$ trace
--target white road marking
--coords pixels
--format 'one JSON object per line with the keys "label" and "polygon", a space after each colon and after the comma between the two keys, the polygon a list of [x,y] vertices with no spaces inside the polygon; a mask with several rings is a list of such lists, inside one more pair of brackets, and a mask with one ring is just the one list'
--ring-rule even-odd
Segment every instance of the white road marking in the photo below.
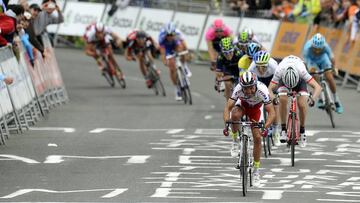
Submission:
{"label": "white road marking", "polygon": [[66,133],[71,133],[75,132],[75,128],[61,127],[30,127],[29,130],[38,131],[64,131]]}
{"label": "white road marking", "polygon": [[[64,194],[69,193],[75,193],[90,192],[107,191],[111,191],[108,195],[114,192],[121,194],[122,193],[119,193],[120,190],[124,192],[128,189],[127,188],[123,189],[119,189],[115,188],[115,189],[98,189],[80,190],[61,191],[50,190],[46,189],[22,189],[8,195],[1,197],[0,198],[5,199],[10,199],[19,196],[29,193],[33,192],[37,192],[54,193]],[[107,198],[109,197],[104,197]],[[115,190],[113,191],[111,190]]]}
{"label": "white road marking", "polygon": [[84,159],[101,159],[99,160],[108,159],[115,159],[128,158],[127,163],[131,164],[135,163],[134,164],[146,163],[146,160],[151,156],[143,155],[139,155],[121,156],[79,156],[61,155],[52,155],[48,156],[44,162],[44,163],[51,164],[56,164],[65,161],[64,158]]}
{"label": "white road marking", "polygon": [[113,191],[101,197],[102,198],[111,198],[119,195],[123,193],[128,190],[127,188],[125,189],[116,189]]}
{"label": "white road marking", "polygon": [[165,133],[168,134],[174,134],[184,131],[184,129],[172,129],[170,130],[169,130]]}
{"label": "white road marking", "polygon": [[[134,132],[150,132],[165,131],[169,132],[170,131],[176,131],[174,130],[181,132],[180,129],[133,129],[117,128],[96,128],[88,132],[91,133],[101,133],[107,131],[117,131]],[[183,130],[182,128],[181,130]]]}
{"label": "white road marking", "polygon": [[280,190],[267,190],[269,191],[264,191],[264,195],[263,193],[262,199],[271,200],[277,200],[282,198],[282,195],[284,191]]}
{"label": "white road marking", "polygon": [[339,142],[337,143],[342,142],[351,142],[349,139],[345,138],[319,138],[314,141],[316,142]]}
{"label": "white road marking", "polygon": [[317,201],[332,202],[360,202],[360,200],[353,200],[339,199],[317,199]]}
{"label": "white road marking", "polygon": [[49,143],[48,146],[51,147],[58,147],[58,145],[54,143]]}
{"label": "white road marking", "polygon": [[33,164],[38,164],[39,162],[35,160],[19,156],[6,154],[0,154],[0,157],[4,157],[8,159],[1,159],[4,160],[13,160],[22,161],[26,163]]}
{"label": "white road marking", "polygon": [[206,120],[208,120],[212,119],[213,116],[211,115],[208,115],[204,116],[205,121]]}

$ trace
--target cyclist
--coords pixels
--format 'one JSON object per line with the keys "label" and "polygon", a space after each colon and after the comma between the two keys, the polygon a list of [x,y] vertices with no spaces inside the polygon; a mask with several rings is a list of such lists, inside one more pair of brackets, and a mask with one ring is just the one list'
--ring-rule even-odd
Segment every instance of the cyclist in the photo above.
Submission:
{"label": "cyclist", "polygon": [[[279,68],[275,72],[271,82],[268,88],[272,99],[273,97],[274,99],[273,92],[278,86],[278,92],[287,92],[290,90],[298,92],[307,92],[307,83],[313,88],[313,92],[312,97],[307,98],[307,96],[299,96],[297,101],[299,109],[300,127],[300,131],[301,137],[300,144],[301,148],[306,146],[305,122],[307,113],[306,102],[310,106],[314,106],[314,99],[317,99],[320,94],[322,88],[313,78],[308,72],[304,63],[298,56],[291,55],[284,58],[279,64]],[[280,106],[279,106],[281,121],[281,128],[282,128],[280,140],[284,144],[287,140],[287,135],[286,120],[287,112],[288,96],[280,96]]]}
{"label": "cyclist", "polygon": [[[253,62],[251,64],[248,70],[251,72],[255,73],[257,76],[259,81],[263,82],[266,86],[269,86],[275,72],[278,68],[278,63],[272,58],[271,57],[269,52],[264,50],[262,50],[257,52],[254,56]],[[276,118],[272,129],[273,131],[274,144],[278,146],[280,144],[279,135],[279,130],[277,125],[278,121],[277,119],[278,117],[278,108],[275,108],[276,116]]]}
{"label": "cyclist", "polygon": [[[234,46],[231,38],[229,37],[225,37],[227,38],[223,38],[220,42],[221,52],[217,58],[216,73],[216,90],[219,91],[219,87],[220,83],[218,81],[222,78],[226,79],[228,76],[232,76],[237,80],[239,76],[239,70],[237,64],[239,60],[244,54]],[[236,81],[234,80],[224,81],[225,85],[225,90],[224,94],[226,101],[230,98],[232,89],[234,84],[233,81]]]}
{"label": "cyclist", "polygon": [[252,29],[250,28],[246,28],[248,27],[244,28],[243,32],[244,32],[248,33],[249,39],[250,40],[252,41],[260,44],[258,39],[255,35]]}
{"label": "cyclist", "polygon": [[[175,99],[179,101],[182,100],[181,93],[177,86],[177,80],[176,82],[177,74],[176,69],[175,58],[174,57],[167,60],[166,57],[167,56],[174,54],[176,52],[180,52],[185,51],[187,50],[187,46],[182,34],[176,27],[174,23],[170,22],[164,26],[160,32],[159,37],[159,39],[161,58],[164,64],[168,66],[170,70],[170,78],[173,83],[175,86]],[[181,57],[181,61],[185,70],[186,74],[189,78],[192,74],[186,63],[185,64],[186,59],[184,55],[182,56]]]}
{"label": "cyclist", "polygon": [[[335,81],[333,77],[333,66],[335,62],[334,56],[329,45],[325,42],[325,37],[318,33],[311,38],[313,39],[308,40],[304,46],[303,55],[304,55],[304,59],[310,72],[317,70],[325,70],[324,76],[329,84],[330,89],[333,94],[333,98],[335,105],[337,113],[343,113],[343,106],[339,98],[336,93],[336,85]],[[324,108],[323,94],[318,101],[316,105],[320,108]]]}
{"label": "cyclist", "polygon": [[236,38],[234,40],[234,44],[242,51],[246,53],[248,44],[252,41],[249,38],[249,37],[248,33],[243,31],[244,32],[240,32]]}
{"label": "cyclist", "polygon": [[[86,45],[85,46],[85,51],[86,55],[93,57],[96,61],[99,68],[103,75],[105,72],[105,66],[102,62],[100,52],[102,51],[108,54],[110,62],[114,65],[119,66],[115,59],[113,53],[112,47],[111,45],[111,41],[114,40],[116,46],[121,48],[122,44],[122,40],[116,33],[111,31],[111,29],[100,22],[97,23],[94,23],[89,25],[86,29],[86,31],[83,37],[84,37]],[[117,76],[119,79],[123,79],[124,75],[120,72]]]}
{"label": "cyclist", "polygon": [[[275,117],[275,113],[273,105],[270,99],[269,91],[265,85],[261,82],[257,80],[257,76],[253,73],[246,71],[240,76],[239,83],[235,88],[231,97],[228,101],[226,106],[224,110],[224,122],[228,121],[230,118],[230,111],[231,113],[231,121],[240,121],[243,115],[248,116],[249,120],[253,122],[259,122],[261,114],[261,108],[264,103],[265,107],[268,114],[268,118],[265,124],[265,129],[262,135],[265,136],[267,135],[267,130],[271,125]],[[254,162],[254,186],[258,186],[260,183],[260,175],[259,170],[260,166],[261,144],[261,131],[257,128],[251,128],[253,136],[254,144],[253,152]],[[237,142],[239,125],[232,125],[230,134],[233,140],[231,147],[231,156],[236,157],[238,154],[238,146]]]}
{"label": "cyclist", "polygon": [[[145,61],[145,54],[151,61],[155,60],[153,58],[152,52],[153,54],[157,49],[158,51],[158,45],[153,38],[144,31],[140,30],[132,30],[127,36],[126,40],[127,48],[125,51],[125,54],[127,61],[136,60],[138,61],[140,70],[145,80],[147,87],[150,88],[152,87],[152,81],[148,78],[148,74],[146,69],[144,59]],[[156,72],[160,73],[159,71]]]}
{"label": "cyclist", "polygon": [[240,70],[240,74],[241,74],[246,71],[247,71],[252,61],[254,56],[261,48],[260,44],[253,42],[251,42],[247,47],[247,51],[245,55],[241,57],[241,58],[238,62],[238,67]]}
{"label": "cyclist", "polygon": [[216,60],[218,55],[221,51],[220,45],[219,44],[222,38],[229,37],[233,36],[232,35],[232,31],[229,27],[224,24],[222,19],[215,19],[212,24],[210,28],[206,31],[205,38],[207,43],[209,56],[210,57],[211,65],[211,70],[215,70],[216,68]]}

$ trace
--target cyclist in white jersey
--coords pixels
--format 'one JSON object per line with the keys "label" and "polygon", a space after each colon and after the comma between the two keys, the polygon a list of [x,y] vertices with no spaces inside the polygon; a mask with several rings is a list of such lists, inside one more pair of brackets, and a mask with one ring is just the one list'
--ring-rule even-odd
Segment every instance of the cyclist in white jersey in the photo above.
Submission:
{"label": "cyclist in white jersey", "polygon": [[[290,90],[298,92],[307,92],[307,83],[314,89],[313,92],[312,97],[308,98],[307,96],[299,96],[297,101],[299,109],[300,127],[300,131],[301,137],[300,144],[301,148],[306,146],[305,123],[307,111],[307,107],[306,102],[311,108],[314,104],[314,100],[316,100],[320,94],[322,88],[321,87],[308,72],[304,63],[298,56],[291,55],[284,58],[279,64],[279,68],[275,72],[274,76],[269,86],[269,92],[272,98],[274,99],[273,90],[278,87],[278,92],[287,92]],[[286,125],[287,118],[286,120],[287,112],[288,96],[280,96],[280,107],[281,126],[282,130],[280,140],[283,143],[287,142]]]}
{"label": "cyclist in white jersey", "polygon": [[[275,72],[278,68],[278,63],[272,58],[271,57],[269,52],[264,50],[262,50],[257,52],[254,56],[253,62],[251,63],[249,68],[248,71],[255,73],[257,76],[259,81],[263,82],[266,86],[269,86]],[[279,141],[280,133],[280,126],[277,125],[281,123],[280,122],[279,110],[277,106],[275,106],[276,118],[271,130],[272,130],[273,139],[276,146],[280,146],[280,139]],[[274,93],[276,92],[275,90]]]}
{"label": "cyclist in white jersey", "polygon": [[[239,83],[235,88],[231,97],[228,101],[226,106],[224,110],[224,122],[230,120],[230,111],[231,113],[231,121],[240,121],[243,115],[248,116],[249,120],[253,122],[259,122],[261,114],[261,108],[264,103],[265,107],[268,114],[268,118],[265,124],[265,129],[262,135],[258,128],[251,128],[253,136],[254,144],[253,152],[254,160],[254,186],[258,186],[260,183],[260,176],[259,169],[260,165],[261,145],[261,135],[267,136],[267,130],[271,125],[275,117],[275,113],[269,93],[267,87],[261,82],[257,81],[257,77],[254,73],[248,72],[244,72],[240,78]],[[230,133],[233,139],[231,151],[231,156],[236,157],[238,153],[239,148],[237,139],[239,126],[234,123],[231,128],[232,130]]]}

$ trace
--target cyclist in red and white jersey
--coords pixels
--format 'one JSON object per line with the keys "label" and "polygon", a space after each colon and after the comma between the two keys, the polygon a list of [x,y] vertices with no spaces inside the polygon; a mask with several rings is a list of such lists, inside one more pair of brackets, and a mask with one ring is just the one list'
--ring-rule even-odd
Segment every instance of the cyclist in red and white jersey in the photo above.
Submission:
{"label": "cyclist in red and white jersey", "polygon": [[[137,30],[135,30],[131,31],[127,36],[126,41],[127,47],[125,51],[125,56],[128,61],[136,59],[138,61],[140,70],[141,72],[144,77],[147,87],[150,88],[152,87],[152,82],[153,81],[148,78],[148,74],[145,65],[144,61],[145,53],[149,59],[149,60],[154,61],[152,53],[156,52],[156,50],[159,50],[159,46],[153,38],[144,31],[135,29]],[[158,72],[159,74],[159,69]]]}
{"label": "cyclist in red and white jersey", "polygon": [[206,32],[205,37],[207,43],[210,60],[212,64],[212,70],[216,70],[216,60],[218,56],[221,52],[220,43],[221,39],[225,38],[226,37],[232,37],[232,31],[229,27],[225,25],[221,19],[215,19],[212,25],[208,29]]}
{"label": "cyclist in red and white jersey", "polygon": [[[228,121],[230,118],[230,111],[231,113],[231,121],[240,121],[243,116],[244,115],[248,116],[249,120],[253,122],[259,122],[261,114],[262,105],[265,105],[265,109],[268,114],[268,118],[265,124],[265,129],[262,134],[258,128],[251,128],[253,136],[254,144],[253,152],[254,160],[254,186],[258,186],[260,183],[260,175],[259,170],[260,166],[261,144],[261,135],[267,136],[268,129],[272,124],[275,118],[275,112],[269,93],[268,88],[261,82],[257,80],[257,77],[254,73],[246,71],[240,76],[239,83],[235,88],[231,97],[228,101],[226,106],[224,110],[224,122]],[[238,154],[239,148],[237,138],[238,140],[238,132],[239,126],[233,124],[231,128],[230,136],[231,135],[233,140],[231,150],[231,156],[236,157]]]}
{"label": "cyclist in red and white jersey", "polygon": [[[85,46],[85,51],[86,55],[93,57],[95,59],[100,70],[103,73],[105,66],[102,62],[101,59],[101,52],[104,52],[109,55],[109,59],[115,66],[119,66],[118,65],[114,57],[112,48],[111,43],[111,41],[114,41],[116,47],[121,47],[122,45],[122,39],[114,32],[112,32],[110,28],[106,26],[102,23],[98,22],[99,23],[94,23],[89,25],[86,29],[85,33],[83,36],[85,40],[86,45]],[[120,78],[122,79],[123,77],[122,72]]]}
{"label": "cyclist in red and white jersey", "polygon": [[[307,104],[312,107],[314,104],[314,100],[317,99],[321,92],[321,87],[308,72],[306,67],[303,61],[299,57],[292,55],[286,57],[279,63],[279,67],[275,72],[271,82],[269,86],[269,92],[272,98],[274,98],[273,92],[278,86],[278,92],[287,92],[290,90],[298,92],[307,92],[307,83],[314,89],[313,92],[312,97],[308,98],[307,96],[299,96],[297,100],[298,105],[300,114],[299,113],[300,123],[300,135],[301,133],[300,147],[305,147],[307,142],[305,132],[305,123],[307,111]],[[287,116],[288,96],[284,95],[279,97],[280,104],[279,108],[280,110],[281,126],[282,130],[281,132],[280,141],[283,143],[287,142],[287,130],[286,126]]]}

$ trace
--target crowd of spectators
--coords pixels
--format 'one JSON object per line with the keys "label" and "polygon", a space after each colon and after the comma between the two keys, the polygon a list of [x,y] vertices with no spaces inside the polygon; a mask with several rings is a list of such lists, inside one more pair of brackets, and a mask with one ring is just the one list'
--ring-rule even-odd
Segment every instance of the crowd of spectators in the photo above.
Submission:
{"label": "crowd of spectators", "polygon": [[27,0],[0,0],[0,48],[11,44],[15,55],[19,56],[19,48],[22,44],[25,48],[31,63],[34,66],[35,61],[34,52],[36,48],[45,59],[46,56],[46,50],[42,41],[42,35],[46,30],[47,25],[61,23],[65,20],[59,7],[56,3],[56,0],[43,0],[41,5],[34,4],[28,5]]}

